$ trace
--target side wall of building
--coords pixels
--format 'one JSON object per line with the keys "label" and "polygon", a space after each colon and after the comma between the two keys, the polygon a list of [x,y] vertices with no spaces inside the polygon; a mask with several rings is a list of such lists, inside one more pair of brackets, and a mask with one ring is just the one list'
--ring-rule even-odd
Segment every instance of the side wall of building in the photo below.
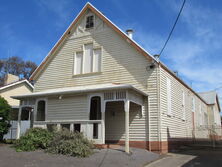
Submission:
{"label": "side wall of building", "polygon": [[11,98],[11,96],[13,96],[25,94],[31,93],[32,91],[29,86],[26,85],[28,84],[22,83],[21,84],[15,85],[2,90],[0,90],[0,96],[1,96],[6,99],[11,106],[19,106],[20,102],[21,101]]}
{"label": "side wall of building", "polygon": [[[199,133],[195,134],[194,130],[201,125],[207,125],[209,120],[205,117],[207,112],[207,105],[198,97],[191,91],[178,81],[174,76],[164,69],[165,68],[160,67],[160,110],[161,132],[162,150],[166,150],[169,149],[171,143],[182,141],[186,141],[190,140],[194,138],[205,138],[207,134]],[[169,86],[167,86],[167,82],[170,82],[170,90],[168,92]],[[171,95],[169,96],[169,92]]]}

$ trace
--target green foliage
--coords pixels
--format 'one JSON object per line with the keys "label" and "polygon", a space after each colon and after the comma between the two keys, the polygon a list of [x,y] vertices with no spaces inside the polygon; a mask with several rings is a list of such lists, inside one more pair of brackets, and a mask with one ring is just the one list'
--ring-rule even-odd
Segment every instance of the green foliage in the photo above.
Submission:
{"label": "green foliage", "polygon": [[83,134],[78,132],[70,132],[69,130],[65,129],[64,129],[61,131],[55,132],[54,138],[53,139],[46,151],[47,152],[55,154],[60,154],[72,156],[82,157],[86,157],[92,154],[93,152],[92,147],[93,149],[93,143],[83,136]]}
{"label": "green foliage", "polygon": [[33,151],[39,149],[46,149],[46,152],[56,154],[60,154],[72,156],[82,157],[86,157],[92,154],[93,152],[93,147],[94,147],[93,143],[83,136],[83,134],[78,132],[71,132],[67,129],[63,129],[62,131],[57,131],[49,132],[48,130],[40,128],[32,128],[27,131],[24,135],[20,137],[20,139],[15,141],[13,146],[15,147],[16,151]]}
{"label": "green foliage", "polygon": [[3,138],[4,134],[7,134],[8,130],[10,127],[9,117],[9,113],[11,109],[10,105],[8,103],[4,98],[0,96],[0,141],[4,139]]}
{"label": "green foliage", "polygon": [[47,147],[52,139],[53,139],[53,133],[48,131],[48,130],[40,128],[31,128],[33,129],[29,129],[24,135],[20,137],[20,139],[15,141],[14,146],[16,149],[16,151],[33,151],[37,149],[43,149],[47,148]]}

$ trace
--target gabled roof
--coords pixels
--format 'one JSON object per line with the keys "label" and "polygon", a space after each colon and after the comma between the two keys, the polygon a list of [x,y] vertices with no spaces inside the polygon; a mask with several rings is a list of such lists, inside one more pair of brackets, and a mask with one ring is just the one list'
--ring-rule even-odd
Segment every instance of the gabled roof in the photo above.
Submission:
{"label": "gabled roof", "polygon": [[89,9],[94,13],[109,26],[122,37],[131,45],[143,55],[149,59],[149,60],[153,60],[156,61],[153,56],[149,53],[137,43],[132,39],[124,32],[111,21],[97,9],[90,3],[88,1],[86,4],[80,12],[67,29],[61,37],[50,51],[48,54],[37,68],[33,73],[30,78],[30,80],[35,80],[35,79],[48,62],[51,56],[55,53],[58,48],[64,41],[68,36],[72,28],[76,25],[79,20],[84,14],[87,10],[88,9]]}
{"label": "gabled roof", "polygon": [[17,81],[4,86],[0,87],[0,91],[6,89],[20,84],[25,83],[33,90],[34,88],[32,84],[30,84],[28,80],[24,79],[24,80]]}
{"label": "gabled roof", "polygon": [[142,47],[136,42],[132,39],[124,32],[111,21],[97,9],[90,3],[88,1],[86,4],[64,33],[47,55],[41,63],[37,68],[32,74],[30,78],[30,80],[35,80],[47,64],[50,60],[50,59],[57,50],[62,44],[69,35],[72,29],[76,25],[79,20],[84,14],[87,10],[88,9],[89,9],[94,13],[109,26],[116,32],[124,39],[133,47],[137,50],[144,56],[150,60],[152,60],[158,64],[162,67],[168,72],[176,79],[182,84],[190,90],[206,104],[207,104],[203,98],[202,98],[191,88],[183,81],[179,78],[165,65],[162,62],[158,61],[149,53]]}
{"label": "gabled roof", "polygon": [[23,95],[12,96],[12,98],[17,99],[27,98],[32,97],[51,96],[56,95],[73,94],[80,93],[85,93],[89,92],[113,90],[126,89],[130,89],[135,91],[140,94],[144,96],[148,96],[149,95],[129,84],[119,84],[107,83],[109,84],[105,84],[89,85],[85,86],[67,87],[63,88],[51,89],[40,92],[31,93]]}
{"label": "gabled roof", "polygon": [[215,92],[217,91],[210,91],[208,92],[202,92],[198,93],[207,103],[207,104],[211,105],[212,104],[216,104],[217,103],[219,110],[220,112],[220,106],[217,93]]}

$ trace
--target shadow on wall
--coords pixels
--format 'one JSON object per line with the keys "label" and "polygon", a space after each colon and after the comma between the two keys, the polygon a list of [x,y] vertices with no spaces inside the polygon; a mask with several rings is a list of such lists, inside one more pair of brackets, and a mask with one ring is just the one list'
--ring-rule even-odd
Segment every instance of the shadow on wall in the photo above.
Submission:
{"label": "shadow on wall", "polygon": [[172,137],[172,135],[170,133],[169,127],[167,127],[167,141],[161,143],[161,149],[163,153],[166,152],[173,152],[177,150],[183,150],[184,146],[187,147],[187,146],[190,147],[208,148],[222,148],[222,139],[220,136],[214,137],[212,139],[212,137],[210,134],[208,138],[197,138],[192,135],[192,137],[181,138],[177,137]]}
{"label": "shadow on wall", "polygon": [[[105,117],[105,129],[106,143],[120,143],[120,141],[124,141],[125,137],[125,119],[124,102],[122,101],[118,101],[120,102],[107,102],[106,106]],[[130,135],[133,135],[132,131],[131,126],[133,123],[133,121],[138,115],[141,110],[141,107],[131,102],[130,105],[130,110],[129,114],[130,118],[129,122],[130,126]]]}
{"label": "shadow on wall", "polygon": [[[184,155],[184,162],[185,161],[183,165],[180,166],[185,167],[197,166],[206,167],[214,167],[221,166],[222,162],[222,157],[221,159],[222,151],[222,141],[220,140],[217,141],[217,145],[213,145],[216,147],[213,147],[211,138],[206,139],[188,138],[175,138],[171,136],[170,131],[168,126],[167,128],[167,140],[168,138],[167,147],[168,149],[175,152],[175,149],[179,149],[176,154],[179,155]],[[183,158],[183,157],[180,157],[180,161]],[[187,163],[186,159],[188,159]]]}

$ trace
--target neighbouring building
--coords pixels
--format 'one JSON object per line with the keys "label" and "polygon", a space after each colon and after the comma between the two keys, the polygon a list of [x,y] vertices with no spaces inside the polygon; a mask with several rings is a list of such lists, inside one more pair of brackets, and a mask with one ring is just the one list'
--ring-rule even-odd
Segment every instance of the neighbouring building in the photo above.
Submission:
{"label": "neighbouring building", "polygon": [[[4,136],[4,138],[11,139],[15,139],[16,137],[17,125],[18,117],[20,102],[21,101],[11,98],[11,96],[21,95],[23,94],[32,93],[33,91],[33,87],[26,79],[24,80],[19,80],[19,77],[11,74],[7,74],[5,78],[4,84],[1,88],[0,86],[0,96],[7,100],[12,109],[10,112],[11,126],[11,127],[7,135]],[[23,114],[21,115],[22,125],[22,132],[25,132],[26,129],[31,127],[28,125],[30,121],[31,111],[24,108],[23,109]]]}
{"label": "neighbouring building", "polygon": [[[125,33],[121,30],[97,9],[89,3],[87,3],[33,74],[30,79],[34,82],[34,92],[12,97],[21,101],[20,114],[23,108],[28,106],[34,109],[34,113],[33,126],[51,129],[54,125],[59,129],[64,127],[73,130],[82,132],[90,139],[94,140],[95,143],[100,144],[114,143],[125,144],[125,150],[129,153],[129,146],[138,147],[154,151],[166,152],[174,146],[189,141],[207,138],[209,136],[194,132],[195,128],[209,124],[209,113],[208,111],[211,106],[205,98],[198,94],[183,81],[174,74],[169,68],[156,58],[151,55],[133,40],[132,29]],[[220,111],[218,99],[216,103],[215,115],[218,117]],[[211,122],[215,122],[215,117],[211,117]],[[19,127],[17,136],[19,139],[20,133]]]}

